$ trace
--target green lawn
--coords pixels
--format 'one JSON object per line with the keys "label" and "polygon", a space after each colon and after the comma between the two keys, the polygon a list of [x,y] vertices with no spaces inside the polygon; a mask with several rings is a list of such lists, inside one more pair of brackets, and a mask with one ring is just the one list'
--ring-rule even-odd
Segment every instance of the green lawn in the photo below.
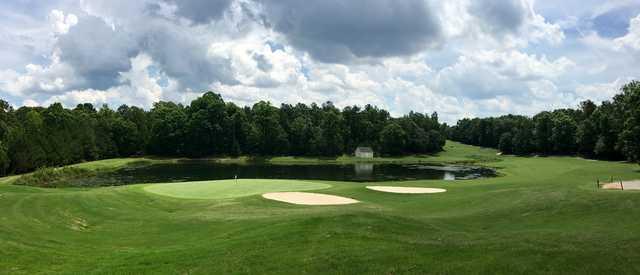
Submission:
{"label": "green lawn", "polygon": [[[320,182],[331,186],[318,192],[345,196],[362,201],[358,204],[339,206],[300,206],[265,200],[254,191],[231,188],[223,193],[234,194],[233,198],[217,199],[218,191],[179,189],[192,184],[150,185],[136,185],[87,189],[46,189],[10,185],[10,180],[0,179],[0,274],[66,273],[71,274],[266,274],[355,274],[366,273],[389,274],[460,274],[473,273],[496,274],[640,274],[640,191],[595,190],[595,178],[640,179],[640,167],[636,164],[584,160],[576,157],[529,157],[497,156],[495,151],[449,142],[444,153],[428,157],[408,157],[423,161],[472,162],[500,168],[501,177],[457,182],[433,181],[396,182],[375,185],[390,185],[446,188],[446,193],[419,195],[393,194],[366,190],[366,183]],[[327,186],[285,181],[277,183],[278,188],[322,188]],[[134,160],[117,160],[83,164],[96,169],[125,164]],[[184,199],[151,193],[157,188],[175,196],[214,196],[211,200]],[[212,188],[228,188],[211,183]]]}
{"label": "green lawn", "polygon": [[175,183],[155,184],[144,187],[144,190],[155,194],[178,198],[193,199],[224,199],[235,198],[254,195],[258,195],[269,192],[298,191],[305,191],[329,188],[331,185],[321,183],[295,180],[278,180],[256,179],[240,179],[236,181],[232,180],[204,181],[181,183]]}

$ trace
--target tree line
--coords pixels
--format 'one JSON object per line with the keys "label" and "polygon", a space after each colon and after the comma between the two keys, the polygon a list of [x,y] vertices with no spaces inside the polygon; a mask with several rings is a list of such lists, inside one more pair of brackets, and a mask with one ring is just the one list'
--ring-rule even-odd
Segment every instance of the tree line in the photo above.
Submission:
{"label": "tree line", "polygon": [[59,102],[46,107],[21,107],[15,110],[5,101],[0,101],[0,175],[32,171],[39,167],[64,165],[85,161],[139,155],[152,155],[174,157],[203,157],[223,155],[235,156],[244,155],[334,156],[351,153],[359,146],[372,146],[377,153],[388,155],[433,153],[441,150],[445,142],[444,131],[447,127],[439,123],[437,114],[428,115],[412,112],[400,118],[392,118],[387,111],[370,105],[362,107],[350,106],[340,110],[330,102],[321,105],[283,104],[278,108],[265,101],[258,102],[251,107],[240,107],[230,102],[225,102],[219,94],[208,91],[187,106],[165,101],[158,102],[148,111],[138,107],[123,105],[114,110],[105,105],[97,109],[90,103],[80,104],[72,109],[66,109]]}
{"label": "tree line", "polygon": [[459,120],[457,124],[447,130],[447,135],[453,140],[468,144],[496,148],[505,153],[518,155],[539,154],[551,155],[555,154],[570,155],[577,154],[592,158],[616,160],[627,159],[625,160],[640,162],[640,82],[633,81],[621,87],[621,92],[610,101],[605,101],[598,105],[589,100],[582,102],[578,109],[561,109],[539,113],[532,117],[516,115],[509,115],[497,117],[466,119]]}

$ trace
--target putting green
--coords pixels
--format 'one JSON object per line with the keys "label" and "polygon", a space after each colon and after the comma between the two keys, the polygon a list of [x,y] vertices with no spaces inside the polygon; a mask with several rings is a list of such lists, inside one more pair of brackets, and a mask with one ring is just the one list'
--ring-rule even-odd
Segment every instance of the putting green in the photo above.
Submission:
{"label": "putting green", "polygon": [[192,182],[176,183],[156,184],[145,187],[143,190],[156,194],[178,198],[193,199],[224,199],[256,195],[271,192],[296,191],[303,191],[323,189],[331,187],[331,185],[326,184],[295,180],[277,180],[255,179],[240,179],[236,181],[232,180],[202,181]]}

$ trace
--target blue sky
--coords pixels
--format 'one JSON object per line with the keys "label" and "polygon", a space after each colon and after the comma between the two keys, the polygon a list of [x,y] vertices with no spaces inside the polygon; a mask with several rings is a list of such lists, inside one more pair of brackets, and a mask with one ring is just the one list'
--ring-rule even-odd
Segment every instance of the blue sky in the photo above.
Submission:
{"label": "blue sky", "polygon": [[457,1],[397,0],[187,0],[137,1],[115,0],[56,0],[50,1],[12,0],[0,2],[0,96],[15,106],[45,106],[58,101],[69,107],[84,102],[116,106],[123,104],[151,107],[154,101],[167,100],[188,103],[207,89],[223,94],[224,99],[243,105],[269,99],[273,104],[332,101],[338,106],[375,104],[399,116],[412,110],[429,113],[437,111],[443,120],[453,122],[462,117],[481,117],[514,113],[531,115],[542,110],[576,106],[582,100],[602,101],[610,98],[625,82],[638,78],[640,55],[640,3],[636,0],[605,1],[585,0],[550,1],[518,0],[463,0]]}

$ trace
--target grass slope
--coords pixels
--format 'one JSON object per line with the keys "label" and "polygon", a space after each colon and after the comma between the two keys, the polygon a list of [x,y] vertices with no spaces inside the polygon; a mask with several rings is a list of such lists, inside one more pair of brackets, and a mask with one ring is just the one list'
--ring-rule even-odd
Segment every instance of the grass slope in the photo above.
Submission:
{"label": "grass slope", "polygon": [[368,273],[389,274],[442,273],[529,274],[542,273],[569,274],[640,274],[640,192],[595,190],[595,178],[608,179],[611,175],[626,180],[640,178],[638,165],[616,162],[590,161],[572,157],[527,158],[495,155],[494,151],[449,142],[447,151],[427,159],[437,161],[476,161],[489,166],[501,167],[501,177],[457,182],[429,181],[384,183],[388,185],[446,188],[447,193],[422,195],[389,194],[365,189],[366,183],[328,183],[333,186],[321,192],[356,198],[362,202],[354,205],[321,207],[290,205],[264,200],[258,195],[221,200],[191,200],[160,196],[144,191],[145,185],[81,189],[46,189],[11,185],[0,179],[0,273],[11,274],[65,273],[70,274],[269,274],[353,274]]}
{"label": "grass slope", "polygon": [[232,180],[204,181],[195,182],[177,183],[155,184],[145,187],[144,190],[155,194],[178,198],[193,199],[227,199],[261,194],[269,192],[298,191],[305,191],[329,188],[331,185],[321,183],[295,180],[278,180],[256,179],[240,179],[236,181]]}

